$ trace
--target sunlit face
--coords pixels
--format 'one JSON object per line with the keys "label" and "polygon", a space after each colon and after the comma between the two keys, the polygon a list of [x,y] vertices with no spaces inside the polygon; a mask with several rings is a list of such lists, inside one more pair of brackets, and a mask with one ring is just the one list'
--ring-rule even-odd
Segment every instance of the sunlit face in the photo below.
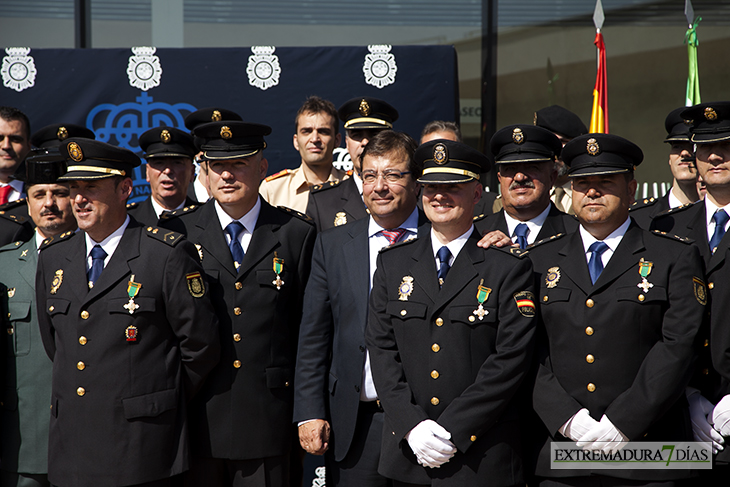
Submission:
{"label": "sunlit face", "polygon": [[173,209],[180,205],[185,199],[188,187],[194,176],[194,167],[191,159],[180,157],[161,157],[148,159],[146,166],[146,178],[149,183],[152,196],[156,202],[167,209]]}
{"label": "sunlit face", "polygon": [[347,129],[346,134],[346,146],[353,163],[355,173],[360,173],[361,171],[360,155],[367,144],[378,132],[385,129]]}
{"label": "sunlit face", "polygon": [[521,210],[532,209],[542,211],[549,205],[550,191],[557,177],[557,172],[553,161],[547,162],[526,162],[498,164],[498,178],[500,185],[504,208],[508,214],[513,215]]}
{"label": "sunlit face", "polygon": [[310,167],[332,164],[333,150],[340,145],[341,135],[336,132],[336,120],[330,115],[324,112],[314,113],[305,111],[297,119],[297,130],[293,138],[293,146],[300,154],[303,163]]}
{"label": "sunlit face", "polygon": [[35,184],[26,188],[28,209],[29,214],[39,231],[43,237],[50,237],[76,228],[76,223],[72,209],[69,188],[67,184]]}
{"label": "sunlit face", "polygon": [[726,141],[721,142],[696,144],[696,162],[697,168],[710,194],[712,194],[713,189],[730,185],[730,142]]}
{"label": "sunlit face", "polygon": [[107,177],[99,179],[69,181],[69,188],[73,211],[80,229],[88,233],[94,241],[100,242],[116,230],[123,222],[126,217],[126,201],[131,193],[133,184],[130,178]]}
{"label": "sunlit face", "polygon": [[0,117],[0,171],[11,175],[30,150],[29,134],[27,134],[22,122],[18,120],[14,120],[8,121]]}
{"label": "sunlit face", "polygon": [[384,175],[390,172],[393,179],[399,173],[408,172],[408,164],[409,160],[406,154],[397,151],[381,157],[377,156],[366,156],[363,160],[362,169],[364,174],[370,173],[378,175],[373,183],[363,182],[363,199],[371,215],[383,227],[383,220],[404,222],[415,209],[418,191],[418,184],[411,174],[402,175],[400,180],[393,182],[387,181]]}
{"label": "sunlit face", "polygon": [[216,199],[222,207],[230,206],[240,208],[249,208],[254,205],[258,197],[258,188],[261,180],[265,177],[268,167],[268,163],[261,151],[249,157],[227,160],[207,160],[209,183],[212,197]]}
{"label": "sunlit face", "polygon": [[434,229],[459,228],[466,230],[473,220],[473,208],[482,196],[482,185],[477,181],[457,184],[423,184],[422,199],[424,211],[427,217],[432,223]]}
{"label": "sunlit face", "polygon": [[615,229],[625,222],[628,216],[628,210],[636,190],[637,182],[633,179],[628,181],[625,173],[582,176],[572,178],[572,203],[575,214],[579,221],[586,227],[593,225],[601,225]]}
{"label": "sunlit face", "polygon": [[683,141],[673,141],[671,145],[669,160],[670,169],[674,178],[678,181],[695,181],[697,174],[694,157],[693,146],[692,142]]}

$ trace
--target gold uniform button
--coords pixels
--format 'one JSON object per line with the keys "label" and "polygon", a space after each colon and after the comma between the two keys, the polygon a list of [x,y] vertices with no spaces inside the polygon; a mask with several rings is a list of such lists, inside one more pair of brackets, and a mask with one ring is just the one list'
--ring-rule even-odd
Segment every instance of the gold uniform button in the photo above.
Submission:
{"label": "gold uniform button", "polygon": [[233,363],[234,368],[239,368],[241,367],[241,363],[240,360],[235,360]]}
{"label": "gold uniform button", "polygon": [[433,379],[437,379],[439,376],[440,375],[438,371],[436,370],[432,370],[430,374]]}
{"label": "gold uniform button", "polygon": [[440,346],[436,343],[434,343],[431,348],[433,352],[439,352],[440,350]]}
{"label": "gold uniform button", "polygon": [[290,382],[288,381],[285,382],[285,387],[289,387],[290,386]]}
{"label": "gold uniform button", "polygon": [[437,406],[440,402],[440,400],[436,397],[432,397],[430,402],[431,402],[432,405]]}
{"label": "gold uniform button", "polygon": [[590,336],[593,335],[594,331],[594,329],[592,327],[588,326],[585,330],[586,335]]}
{"label": "gold uniform button", "polygon": [[241,335],[237,333],[236,332],[233,336],[234,341],[237,342],[241,341]]}
{"label": "gold uniform button", "polygon": [[587,386],[587,390],[590,392],[594,392],[596,390],[596,386],[592,383],[589,383]]}
{"label": "gold uniform button", "polygon": [[704,347],[705,347],[709,346],[709,340],[707,339],[705,339],[704,343]]}
{"label": "gold uniform button", "polygon": [[234,310],[233,309],[235,315],[241,315],[242,311],[240,307],[235,307]]}
{"label": "gold uniform button", "polygon": [[407,313],[408,312],[404,309],[402,310],[401,310],[400,314],[401,316],[405,316]]}
{"label": "gold uniform button", "polygon": [[87,342],[87,338],[84,336],[80,336],[79,338],[79,342],[81,345],[85,345]]}
{"label": "gold uniform button", "polygon": [[702,370],[702,374],[704,375],[708,375],[709,374],[709,370],[706,368]]}
{"label": "gold uniform button", "polygon": [[9,327],[8,329],[7,327],[7,334],[9,335],[13,335],[14,331],[13,327]]}
{"label": "gold uniform button", "polygon": [[594,307],[595,302],[591,299],[587,299],[585,305],[590,308]]}
{"label": "gold uniform button", "polygon": [[237,290],[241,290],[243,286],[241,282],[236,282],[235,285],[235,289]]}
{"label": "gold uniform button", "polygon": [[89,314],[88,311],[84,310],[85,311],[82,311],[80,315],[82,319],[86,320],[87,319],[89,318]]}
{"label": "gold uniform button", "polygon": [[586,357],[586,362],[590,364],[594,363],[595,359],[593,355],[589,354]]}
{"label": "gold uniform button", "polygon": [[708,285],[708,287],[711,291],[714,287],[714,282],[710,282]]}
{"label": "gold uniform button", "polygon": [[80,370],[84,370],[85,368],[86,367],[84,362],[83,361],[79,361],[77,364],[77,369]]}
{"label": "gold uniform button", "polygon": [[442,318],[441,319],[440,317],[436,319],[435,324],[440,327],[443,326],[444,322]]}
{"label": "gold uniform button", "polygon": [[48,310],[49,312],[53,312],[55,308],[54,306],[50,306]]}
{"label": "gold uniform button", "polygon": [[84,396],[86,392],[84,388],[82,387],[77,388],[77,392],[76,390],[78,396]]}
{"label": "gold uniform button", "polygon": [[471,442],[475,442],[477,438],[475,435],[471,435],[470,440]]}
{"label": "gold uniform button", "polygon": [[473,316],[469,316],[468,321],[470,322],[474,322],[476,318],[474,317],[476,316],[471,315]]}
{"label": "gold uniform button", "polygon": [[645,300],[645,296],[643,294],[639,294],[638,296],[638,300],[641,302],[643,302]]}
{"label": "gold uniform button", "polygon": [[548,302],[549,298],[547,295],[543,297],[543,301],[546,302]]}

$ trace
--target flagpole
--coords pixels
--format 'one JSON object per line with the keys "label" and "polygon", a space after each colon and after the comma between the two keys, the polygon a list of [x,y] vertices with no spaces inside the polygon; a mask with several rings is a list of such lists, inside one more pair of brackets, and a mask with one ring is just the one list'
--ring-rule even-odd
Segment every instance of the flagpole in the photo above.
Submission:
{"label": "flagpole", "polygon": [[601,0],[597,0],[593,18],[596,29],[596,36],[594,42],[597,48],[597,68],[596,81],[593,92],[593,104],[589,131],[592,133],[608,133],[609,129],[608,124],[607,85],[606,60],[606,56],[604,40],[601,31],[605,18],[602,5]]}

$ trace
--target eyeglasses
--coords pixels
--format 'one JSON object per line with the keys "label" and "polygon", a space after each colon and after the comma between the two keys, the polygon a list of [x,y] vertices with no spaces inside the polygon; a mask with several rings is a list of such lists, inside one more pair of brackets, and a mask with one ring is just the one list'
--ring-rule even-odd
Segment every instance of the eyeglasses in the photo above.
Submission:
{"label": "eyeglasses", "polygon": [[380,174],[386,182],[391,183],[400,183],[404,176],[411,173],[408,171],[403,172],[395,170],[387,170],[381,173],[376,172],[371,170],[367,170],[360,173],[360,176],[364,184],[375,184]]}

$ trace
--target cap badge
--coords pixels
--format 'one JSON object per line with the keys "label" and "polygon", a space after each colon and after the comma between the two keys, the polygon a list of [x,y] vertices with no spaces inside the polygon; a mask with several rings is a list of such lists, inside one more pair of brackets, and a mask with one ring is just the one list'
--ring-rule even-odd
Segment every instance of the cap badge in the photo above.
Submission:
{"label": "cap badge", "polygon": [[513,131],[512,138],[515,144],[521,144],[524,140],[524,134],[523,134],[521,129],[516,127]]}
{"label": "cap badge", "polygon": [[165,130],[162,130],[160,134],[160,138],[163,143],[168,143],[170,142],[172,138],[170,133],[168,130],[164,129]]}
{"label": "cap badge", "polygon": [[367,116],[369,115],[371,110],[370,106],[366,100],[362,99],[359,106],[359,111],[362,116]]}
{"label": "cap badge", "polygon": [[713,121],[717,119],[717,114],[715,110],[711,107],[706,107],[704,110],[704,114],[705,118],[709,121]]}
{"label": "cap badge", "polygon": [[80,146],[75,142],[71,142],[67,147],[68,153],[72,160],[78,162],[83,160],[84,156]]}
{"label": "cap badge", "polygon": [[600,151],[600,147],[598,143],[595,138],[591,138],[587,140],[587,153],[593,156],[597,155]]}
{"label": "cap badge", "polygon": [[227,140],[232,138],[233,135],[231,129],[227,126],[223,126],[220,130],[220,134],[222,138]]}
{"label": "cap badge", "polygon": [[69,134],[68,135],[68,131],[64,126],[60,127],[59,128],[57,132],[57,137],[59,141],[62,141],[68,138]]}
{"label": "cap badge", "polygon": [[435,163],[441,165],[442,165],[448,162],[448,150],[444,144],[439,143],[434,146],[433,157]]}
{"label": "cap badge", "polygon": [[211,115],[211,120],[214,121],[220,121],[222,120],[222,116],[219,110],[214,110]]}

